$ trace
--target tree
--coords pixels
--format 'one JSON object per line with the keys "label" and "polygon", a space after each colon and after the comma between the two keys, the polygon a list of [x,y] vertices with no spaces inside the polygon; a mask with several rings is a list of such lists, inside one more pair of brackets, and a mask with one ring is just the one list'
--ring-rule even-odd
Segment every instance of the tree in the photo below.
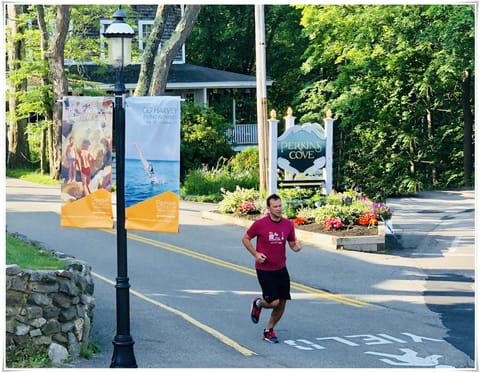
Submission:
{"label": "tree", "polygon": [[17,115],[20,103],[19,96],[19,92],[26,90],[27,84],[27,80],[25,76],[16,73],[20,67],[24,51],[22,33],[24,29],[24,24],[19,23],[19,18],[23,10],[23,5],[7,4],[7,42],[8,77],[7,84],[9,112],[7,117],[8,127],[8,141],[7,168],[20,168],[29,166],[28,157],[28,146],[26,134],[26,129],[27,121],[25,117],[21,117]]}
{"label": "tree", "polygon": [[167,17],[173,6],[171,5],[166,5],[162,4],[157,6],[156,16],[148,39],[143,52],[143,62],[141,65],[138,82],[133,96],[144,96],[148,94],[150,82],[153,74],[155,57],[165,28]]}
{"label": "tree", "polygon": [[[37,19],[40,35],[40,54],[41,52],[40,60],[46,65],[47,63],[46,56],[48,48],[48,32],[45,17],[44,7],[41,5],[36,5],[37,15]],[[40,127],[40,170],[42,175],[46,172],[47,156],[47,145],[48,147],[47,136],[48,124]],[[46,72],[41,77],[40,89],[50,89],[51,85],[47,75],[47,70],[41,69]],[[48,105],[48,109],[43,110],[46,123],[52,123],[52,111],[51,109],[52,105]],[[51,95],[46,94],[46,96],[51,98]]]}
{"label": "tree", "polygon": [[52,179],[56,180],[60,179],[61,163],[62,156],[61,151],[62,137],[61,133],[62,123],[62,115],[63,107],[62,100],[68,93],[68,83],[65,72],[64,65],[64,48],[70,20],[70,5],[59,5],[57,9],[57,13],[55,29],[53,33],[50,46],[46,55],[49,65],[50,78],[52,82],[53,92],[53,112],[52,121],[48,130],[50,165],[50,175]]}
{"label": "tree", "polygon": [[327,107],[332,109],[336,116],[334,158],[336,173],[334,179],[337,188],[358,187],[371,197],[382,198],[392,194],[412,192],[426,188],[462,185],[462,142],[463,132],[461,96],[462,74],[464,70],[473,67],[474,17],[472,6],[373,6],[344,5],[338,6],[304,6],[302,22],[311,41],[305,56],[304,71],[317,76],[299,95],[302,121],[319,120]]}
{"label": "tree", "polygon": [[[249,75],[255,75],[255,34],[254,5],[205,5],[200,14],[186,45],[186,54],[187,62],[218,69]],[[266,63],[267,77],[274,81],[273,86],[268,88],[267,96],[269,109],[275,109],[278,113],[286,111],[288,107],[293,105],[297,93],[308,81],[309,77],[304,75],[300,69],[302,56],[308,44],[308,38],[302,33],[301,18],[301,10],[293,6],[285,5],[265,5]],[[236,117],[238,123],[256,123],[255,99],[255,95],[248,94],[244,91],[235,91],[228,93],[234,96],[236,104]],[[218,93],[213,92],[210,102],[216,111],[227,117],[231,112],[231,97],[222,91]]]}
{"label": "tree", "polygon": [[189,170],[195,170],[200,168],[204,165],[215,165],[220,157],[226,157],[227,159],[234,154],[226,135],[227,130],[231,128],[231,124],[211,109],[187,102],[182,104],[181,119],[182,124],[181,129],[181,159],[181,181]]}
{"label": "tree", "polygon": [[[158,6],[156,17],[149,37],[147,41],[141,67],[141,73],[138,84],[139,88],[136,90],[135,95],[144,95],[147,93],[151,96],[159,95],[165,91],[169,70],[175,56],[186,40],[191,31],[202,6],[196,5],[186,5],[185,11],[180,21],[177,25],[169,40],[165,42],[161,49],[160,54],[156,55],[156,51],[160,42],[160,38],[163,33],[163,28],[169,9],[174,5]],[[155,64],[152,63],[155,59]]]}

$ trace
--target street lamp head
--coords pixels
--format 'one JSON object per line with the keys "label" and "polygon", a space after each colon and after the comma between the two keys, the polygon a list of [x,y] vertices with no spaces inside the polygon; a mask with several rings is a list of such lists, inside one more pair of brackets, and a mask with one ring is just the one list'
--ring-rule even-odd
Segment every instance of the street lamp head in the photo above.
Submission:
{"label": "street lamp head", "polygon": [[130,25],[124,21],[126,14],[120,7],[113,15],[114,21],[109,26],[103,34],[108,40],[108,55],[110,64],[116,67],[121,67],[129,65],[131,62],[131,40],[135,34],[134,31]]}

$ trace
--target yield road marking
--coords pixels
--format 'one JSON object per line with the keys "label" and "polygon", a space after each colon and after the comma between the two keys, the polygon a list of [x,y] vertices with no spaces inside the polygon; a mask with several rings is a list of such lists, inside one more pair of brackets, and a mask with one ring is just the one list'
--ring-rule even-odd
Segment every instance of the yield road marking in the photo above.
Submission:
{"label": "yield road marking", "polygon": [[[158,241],[134,234],[128,233],[128,237],[134,240],[148,244],[197,259],[249,275],[256,276],[255,270],[226,261],[219,259],[200,253],[163,242]],[[368,303],[358,300],[331,293],[295,282],[291,282],[291,288],[305,292],[321,298],[333,301],[355,307],[360,307],[367,306]]]}
{"label": "yield road marking", "polygon": [[[130,289],[130,293],[167,311],[175,314],[183,318],[188,322],[206,332],[214,337],[223,343],[233,348],[245,356],[249,356],[256,355],[256,353],[242,346],[230,338],[226,336],[214,329],[200,322],[187,314],[176,309],[154,300],[137,291]],[[115,286],[115,282],[92,271],[92,275],[109,284]]]}

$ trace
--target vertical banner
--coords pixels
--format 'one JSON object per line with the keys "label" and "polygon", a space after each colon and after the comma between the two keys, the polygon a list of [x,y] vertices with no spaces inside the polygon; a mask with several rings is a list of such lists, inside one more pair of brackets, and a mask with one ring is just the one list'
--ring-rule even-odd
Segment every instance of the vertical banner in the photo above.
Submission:
{"label": "vertical banner", "polygon": [[112,174],[112,97],[83,97],[66,96],[63,100],[62,135],[61,198],[62,203],[61,212],[61,226],[65,227],[88,228],[113,228],[113,218],[111,192]]}
{"label": "vertical banner", "polygon": [[146,97],[130,97],[126,99],[125,170],[125,200],[126,214],[125,229],[130,230],[138,230],[174,233],[178,233],[179,227],[180,162],[180,97],[174,96],[148,96]]}

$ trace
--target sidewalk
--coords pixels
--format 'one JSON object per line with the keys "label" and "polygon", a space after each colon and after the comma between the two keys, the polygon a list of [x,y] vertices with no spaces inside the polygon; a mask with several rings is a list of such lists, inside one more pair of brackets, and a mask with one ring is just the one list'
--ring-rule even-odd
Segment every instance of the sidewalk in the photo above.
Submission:
{"label": "sidewalk", "polygon": [[475,230],[475,190],[456,190],[454,191],[425,191],[410,196],[387,199],[387,204],[391,209],[393,213],[391,221],[392,225],[392,232],[385,232],[390,234],[390,247],[397,255],[400,250],[411,254],[419,250],[423,252],[438,253],[448,248],[448,243],[440,239],[438,232],[442,231],[442,236],[464,236],[472,238],[470,244],[474,244]]}

